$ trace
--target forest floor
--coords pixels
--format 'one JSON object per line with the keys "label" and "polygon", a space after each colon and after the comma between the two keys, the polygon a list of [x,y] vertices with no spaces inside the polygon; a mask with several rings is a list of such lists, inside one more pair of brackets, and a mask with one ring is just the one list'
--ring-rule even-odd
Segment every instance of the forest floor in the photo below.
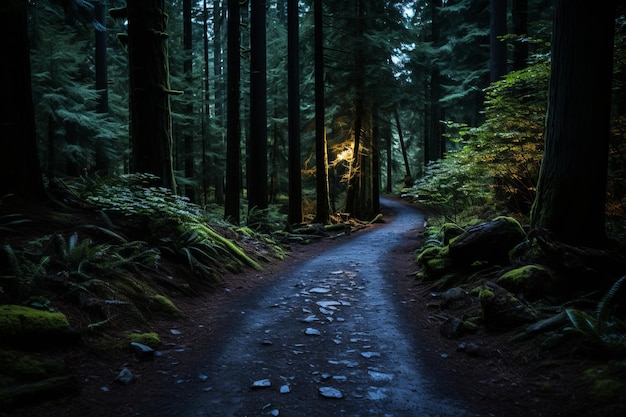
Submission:
{"label": "forest floor", "polygon": [[[414,322],[414,340],[422,346],[423,359],[428,370],[444,381],[448,390],[455,393],[473,412],[485,417],[546,416],[599,416],[608,417],[624,415],[624,403],[609,404],[592,401],[589,396],[590,384],[584,373],[596,367],[600,370],[604,359],[581,356],[571,350],[546,351],[531,341],[513,344],[506,341],[513,333],[488,333],[483,330],[459,340],[451,340],[441,337],[439,329],[443,317],[429,305],[431,291],[428,286],[416,280],[415,252],[421,245],[416,231],[414,238],[406,240],[388,253],[397,273],[393,275],[394,291],[401,303],[401,312]],[[46,416],[50,417],[99,416],[129,417],[137,414],[130,411],[136,403],[159,403],[172,384],[172,374],[164,375],[162,369],[151,361],[140,361],[129,352],[114,351],[105,356],[77,347],[64,353],[66,362],[77,371],[81,388],[81,395],[61,398],[39,405],[14,410],[9,415],[17,417]],[[308,245],[292,245],[287,259],[267,265],[262,272],[251,270],[226,276],[223,287],[213,292],[194,297],[180,297],[174,301],[183,312],[185,319],[177,321],[158,321],[150,324],[151,330],[163,335],[164,350],[174,349],[181,378],[194,373],[200,344],[209,345],[220,338],[222,330],[228,327],[232,304],[272,285],[284,272],[344,243],[352,237],[386,225],[374,224],[354,234],[334,239],[327,238]],[[113,383],[120,370],[130,366],[135,372],[136,381],[127,385]],[[472,356],[458,349],[459,343],[472,343],[479,347],[480,355]],[[385,220],[393,219],[394,213],[384,209]]]}

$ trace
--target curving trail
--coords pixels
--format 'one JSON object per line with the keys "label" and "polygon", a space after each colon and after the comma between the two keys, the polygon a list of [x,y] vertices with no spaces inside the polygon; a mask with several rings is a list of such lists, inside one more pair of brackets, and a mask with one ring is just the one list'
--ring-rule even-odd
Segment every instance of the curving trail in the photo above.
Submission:
{"label": "curving trail", "polygon": [[229,325],[216,346],[207,347],[206,361],[198,365],[196,382],[180,387],[195,387],[183,396],[180,389],[172,396],[171,405],[140,413],[147,416],[168,415],[183,417],[212,416],[229,417],[262,416],[312,417],[359,416],[401,417],[436,416],[447,417],[474,416],[455,398],[442,398],[438,383],[427,376],[420,362],[419,347],[415,347],[409,324],[402,316],[394,298],[391,280],[385,279],[394,267],[386,263],[386,254],[408,236],[408,231],[423,226],[423,215],[414,209],[389,200],[382,200],[383,204],[397,213],[392,221],[372,231],[363,234],[285,273],[270,288],[265,288],[234,308]]}

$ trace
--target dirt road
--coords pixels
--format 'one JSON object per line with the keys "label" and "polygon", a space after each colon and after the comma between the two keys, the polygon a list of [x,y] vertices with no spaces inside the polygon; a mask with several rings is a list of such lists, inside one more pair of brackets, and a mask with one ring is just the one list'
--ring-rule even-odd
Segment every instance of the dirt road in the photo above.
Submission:
{"label": "dirt road", "polygon": [[388,277],[394,273],[394,266],[386,261],[389,251],[423,224],[423,216],[415,210],[385,199],[384,204],[396,213],[392,222],[355,238],[285,273],[271,285],[241,300],[232,307],[219,339],[206,348],[206,355],[197,366],[197,375],[179,381],[166,405],[155,403],[152,410],[144,409],[137,415],[190,417],[203,416],[288,416],[293,417],[330,416],[412,416],[475,416],[456,399],[443,394],[446,382],[434,380],[425,372],[420,359],[420,346],[415,346],[410,321],[403,317]]}

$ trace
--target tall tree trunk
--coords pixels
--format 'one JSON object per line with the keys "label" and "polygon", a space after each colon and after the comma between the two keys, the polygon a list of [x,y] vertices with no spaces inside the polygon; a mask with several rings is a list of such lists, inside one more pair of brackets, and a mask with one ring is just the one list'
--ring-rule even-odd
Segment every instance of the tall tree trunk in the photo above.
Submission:
{"label": "tall tree trunk", "polygon": [[[222,36],[222,29],[224,17],[223,5],[221,0],[215,0],[213,7],[214,40],[213,47],[214,71],[214,97],[215,115],[214,119],[217,130],[219,133],[215,140],[213,148],[214,148],[213,154],[216,154],[215,149],[223,150],[224,141],[223,129],[224,109],[223,77]],[[215,197],[215,203],[221,205],[225,203],[223,166],[218,160],[214,159],[213,167],[217,166],[214,177]]]}
{"label": "tall tree trunk", "polygon": [[288,0],[287,7],[288,33],[288,139],[289,146],[288,153],[289,189],[289,199],[288,220],[290,224],[301,223],[303,219],[302,196],[301,163],[300,111],[300,102],[299,37],[299,13],[298,0]]}
{"label": "tall tree trunk", "polygon": [[502,0],[490,0],[490,81],[493,82],[498,80],[507,73],[507,46],[506,42],[498,38],[507,34],[507,2]]}
{"label": "tall tree trunk", "polygon": [[[358,48],[355,52],[355,60],[354,65],[356,70],[355,91],[354,137],[352,161],[349,174],[347,191],[346,196],[345,211],[352,216],[357,216],[357,212],[363,211],[357,205],[358,186],[363,174],[361,170],[361,153],[360,155],[363,126],[363,120],[365,109],[364,101],[365,87],[365,57],[362,49]],[[357,0],[357,18],[356,39],[362,39],[365,32],[365,11],[364,0]]]}
{"label": "tall tree trunk", "polygon": [[536,198],[531,213],[532,227],[550,230],[557,239],[568,243],[590,246],[600,246],[605,243],[605,212],[608,154],[610,133],[611,92],[616,1],[608,0],[601,5],[591,6],[586,2],[566,0],[557,0],[554,18],[552,45],[552,61],[549,90],[549,100],[545,136],[545,151],[538,182]]}
{"label": "tall tree trunk", "polygon": [[208,31],[209,13],[207,0],[203,0],[203,95],[203,112],[201,133],[202,153],[202,165],[201,169],[202,173],[202,201],[205,206],[208,204],[208,197],[209,191],[208,180],[209,176],[208,159],[207,153],[209,148],[209,128],[210,108],[211,110],[210,101],[209,62],[209,40]]}
{"label": "tall tree trunk", "polygon": [[248,210],[255,208],[262,210],[268,208],[267,163],[267,118],[266,65],[266,15],[265,0],[251,0],[250,37],[251,46],[250,63],[250,125],[248,165]]}
{"label": "tall tree trunk", "polygon": [[323,13],[322,0],[314,0],[314,42],[315,54],[314,58],[315,98],[315,125],[316,159],[316,189],[317,199],[316,206],[317,210],[316,217],[316,222],[325,224],[329,222],[330,218],[329,188],[328,177],[328,159],[325,124],[324,81],[324,57],[323,34]]}
{"label": "tall tree trunk", "polygon": [[393,189],[392,175],[393,169],[392,145],[392,141],[391,122],[385,123],[386,151],[387,156],[386,171],[386,192],[391,193]]}
{"label": "tall tree trunk", "polygon": [[227,75],[227,142],[226,175],[225,218],[234,224],[240,224],[240,207],[241,177],[240,144],[241,133],[239,100],[240,96],[240,19],[239,0],[227,0],[227,6],[228,18],[227,22],[228,28]]}
{"label": "tall tree trunk", "polygon": [[40,200],[46,198],[39,162],[35,131],[34,108],[32,98],[31,74],[27,16],[27,2],[22,0],[6,0],[0,3],[0,35],[4,42],[5,59],[0,67],[0,134],[0,199],[9,194],[14,194],[29,200]]}
{"label": "tall tree trunk", "polygon": [[[185,59],[183,65],[183,69],[187,86],[193,86],[193,47],[192,24],[192,0],[183,0],[183,48],[185,52]],[[195,178],[195,164],[194,133],[193,121],[190,126],[185,126],[184,140],[184,164],[185,176],[188,182],[185,188],[185,194],[192,202],[196,202],[195,187],[192,182]],[[188,115],[192,115],[194,111],[193,102],[189,101],[185,110]]]}
{"label": "tall tree trunk", "polygon": [[128,46],[130,73],[130,94],[131,171],[137,173],[148,173],[159,177],[158,184],[175,191],[176,187],[173,172],[171,113],[170,100],[169,70],[166,25],[165,0],[127,0],[128,33]]}
{"label": "tall tree trunk", "polygon": [[[519,37],[526,37],[528,34],[528,0],[513,0],[512,5],[512,14],[513,32]],[[520,70],[527,67],[529,50],[528,47],[529,43],[519,39],[514,42],[513,61],[513,70]]]}
{"label": "tall tree trunk", "polygon": [[380,122],[377,110],[377,106],[373,106],[372,123],[372,149],[371,153],[372,173],[371,177],[372,189],[372,210],[374,214],[380,213],[380,180],[381,182],[380,173]]}
{"label": "tall tree trunk", "polygon": [[[443,141],[441,122],[441,107],[440,103],[441,91],[441,79],[440,70],[436,58],[431,68],[430,81],[429,85],[430,89],[429,130],[427,139],[428,143],[425,148],[428,152],[425,160],[428,162],[438,160],[443,156],[441,153],[442,146],[441,142]],[[440,9],[442,6],[442,0],[433,0],[431,3],[431,14],[432,18],[431,27],[431,42],[436,47],[440,47]]]}
{"label": "tall tree trunk", "polygon": [[412,177],[410,169],[410,165],[408,160],[408,156],[405,144],[398,110],[397,111],[397,107],[394,111],[394,116],[399,137],[405,168],[405,176],[404,181],[405,185],[412,181]]}
{"label": "tall tree trunk", "polygon": [[[108,99],[107,60],[107,41],[106,12],[107,4],[106,0],[102,0],[94,3],[94,19],[97,23],[95,33],[95,70],[97,97],[96,108],[96,112],[102,114],[107,114],[109,110]],[[110,159],[106,152],[106,146],[101,142],[105,139],[97,139],[95,150],[95,170],[101,175],[107,175],[110,167]]]}

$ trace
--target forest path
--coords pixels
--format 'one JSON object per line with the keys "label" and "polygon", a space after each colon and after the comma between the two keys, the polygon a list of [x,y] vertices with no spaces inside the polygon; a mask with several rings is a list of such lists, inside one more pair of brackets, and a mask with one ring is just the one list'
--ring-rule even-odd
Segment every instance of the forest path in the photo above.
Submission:
{"label": "forest path", "polygon": [[174,415],[181,417],[211,416],[230,417],[256,416],[323,417],[346,416],[414,417],[423,416],[472,416],[457,399],[444,398],[441,384],[428,375],[420,362],[420,346],[414,346],[410,320],[403,316],[389,275],[394,273],[394,266],[387,261],[389,252],[423,225],[424,217],[418,210],[390,200],[382,200],[383,204],[395,213],[392,221],[354,238],[282,274],[269,285],[234,304],[228,313],[228,323],[213,346],[206,346],[193,384],[185,384],[174,392],[167,405],[141,414],[149,416]]}

